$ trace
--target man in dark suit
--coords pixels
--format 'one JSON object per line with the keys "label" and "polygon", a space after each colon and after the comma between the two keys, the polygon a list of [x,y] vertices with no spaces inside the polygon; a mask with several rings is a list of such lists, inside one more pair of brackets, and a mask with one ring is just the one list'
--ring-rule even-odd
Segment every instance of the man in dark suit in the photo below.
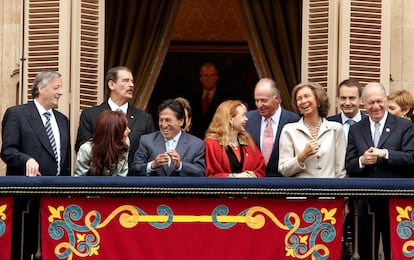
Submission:
{"label": "man in dark suit", "polygon": [[[63,95],[61,74],[54,71],[45,71],[39,73],[33,82],[32,91],[33,102],[11,107],[6,110],[2,123],[2,142],[1,157],[7,165],[6,175],[35,176],[58,176],[71,175],[71,150],[68,118],[57,110],[59,98]],[[12,251],[10,259],[30,259],[38,248],[38,206],[39,202],[37,198],[16,196],[13,208],[13,222]],[[23,231],[22,226],[26,227]]]}
{"label": "man in dark suit", "polygon": [[139,147],[135,154],[131,170],[132,174],[138,176],[192,176],[197,177],[205,175],[205,146],[202,140],[182,130],[185,124],[185,112],[183,107],[177,100],[169,99],[161,103],[158,109],[159,121],[159,131],[142,136]]}
{"label": "man in dark suit", "polygon": [[[346,79],[339,84],[337,90],[337,99],[341,112],[333,116],[327,117],[328,120],[342,123],[345,134],[346,140],[348,140],[348,133],[351,126],[362,119],[368,116],[360,111],[362,91],[362,85],[358,80],[352,79]],[[344,258],[346,257],[351,258],[353,251],[353,247],[352,249],[354,234],[354,200],[348,200],[347,203],[349,213],[345,215],[343,238],[343,249],[342,253]],[[361,202],[361,212],[365,208],[363,202]]]}
{"label": "man in dark suit", "polygon": [[193,112],[193,124],[191,130],[193,134],[202,139],[204,139],[205,132],[207,129],[218,105],[230,97],[220,85],[218,88],[217,84],[219,79],[218,71],[216,67],[213,63],[204,63],[200,69],[200,80],[202,87],[197,89],[189,94],[187,98],[190,102]]}
{"label": "man in dark suit", "polygon": [[[39,72],[33,83],[32,92],[33,102],[8,108],[4,115],[2,123],[2,144],[1,157],[7,165],[6,175],[41,176],[71,175],[71,150],[69,129],[69,121],[67,117],[55,109],[58,105],[59,98],[63,95],[62,86],[62,79],[60,73],[52,71]],[[45,113],[49,115],[51,128],[48,135],[46,128],[47,117]],[[53,137],[53,141],[50,140],[49,136]]]}
{"label": "man in dark suit", "polygon": [[271,150],[270,156],[266,164],[266,177],[283,177],[278,171],[279,149],[279,141],[281,130],[285,124],[298,121],[300,117],[295,113],[291,112],[282,108],[280,104],[281,102],[280,91],[277,89],[275,81],[269,78],[261,78],[255,86],[254,95],[255,102],[257,109],[250,111],[246,114],[248,121],[245,127],[263,153],[263,138],[266,126],[266,119],[270,118],[271,120],[273,135],[273,147]]}
{"label": "man in dark suit", "polygon": [[350,126],[368,116],[360,111],[362,91],[362,87],[361,83],[357,80],[353,79],[346,79],[339,84],[337,90],[338,103],[340,108],[341,112],[335,115],[326,118],[331,121],[335,121],[341,123],[343,126],[346,137],[347,139]]}
{"label": "man in dark suit", "polygon": [[[414,162],[414,126],[411,121],[393,115],[387,112],[386,105],[386,92],[383,85],[375,82],[366,85],[363,92],[362,99],[369,117],[362,120],[351,127],[349,133],[346,160],[346,168],[350,177],[385,178],[405,177],[409,177],[411,173]],[[381,233],[384,255],[385,259],[391,259],[389,210],[388,199],[381,198],[369,199],[368,204],[370,208],[375,214],[374,218],[375,224],[375,257],[378,257],[379,242]],[[367,214],[362,212],[367,218],[359,218],[359,233],[369,236],[359,240],[358,248],[361,259],[372,259],[370,243],[371,226]]]}
{"label": "man in dark suit", "polygon": [[127,114],[128,122],[128,126],[131,131],[129,135],[130,143],[130,149],[128,159],[129,169],[132,163],[134,154],[138,147],[141,135],[153,132],[154,130],[154,123],[151,115],[130,105],[128,102],[132,99],[134,91],[134,83],[131,70],[126,67],[120,66],[109,69],[105,79],[106,85],[109,89],[109,99],[101,104],[90,108],[83,111],[80,117],[78,132],[75,147],[75,151],[77,152],[81,144],[91,138],[95,127],[96,121],[100,113],[105,110],[120,110]]}

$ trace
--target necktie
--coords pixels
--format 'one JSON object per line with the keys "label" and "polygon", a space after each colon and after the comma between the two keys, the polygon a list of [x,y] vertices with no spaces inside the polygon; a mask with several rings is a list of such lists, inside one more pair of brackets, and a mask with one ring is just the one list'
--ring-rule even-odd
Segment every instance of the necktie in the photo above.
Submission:
{"label": "necktie", "polygon": [[50,142],[54,155],[56,162],[58,162],[58,155],[56,143],[51,125],[50,120],[50,116],[51,116],[50,112],[46,112],[42,115],[44,115],[46,119],[45,128],[46,132]]}
{"label": "necktie", "polygon": [[262,143],[262,153],[264,157],[265,161],[266,166],[268,162],[273,148],[273,130],[271,120],[271,118],[266,118],[266,126],[264,132]]}
{"label": "necktie", "polygon": [[205,92],[205,94],[202,101],[202,113],[205,114],[206,114],[208,107],[210,101],[209,92]]}
{"label": "necktie", "polygon": [[[173,139],[169,140],[166,140],[166,148],[167,152],[171,150],[175,149],[175,140]],[[168,158],[168,165],[170,168],[171,164],[171,158]]]}
{"label": "necktie", "polygon": [[378,144],[380,137],[380,130],[379,132],[380,123],[375,123],[374,137],[373,138],[375,148],[376,146],[377,148]]}
{"label": "necktie", "polygon": [[355,120],[351,119],[348,119],[346,122],[351,126],[356,123]]}

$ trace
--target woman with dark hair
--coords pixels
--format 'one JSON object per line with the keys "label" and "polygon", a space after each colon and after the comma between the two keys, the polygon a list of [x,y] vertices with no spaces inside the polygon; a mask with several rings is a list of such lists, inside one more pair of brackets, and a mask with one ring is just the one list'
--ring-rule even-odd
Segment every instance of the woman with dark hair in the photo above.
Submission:
{"label": "woman with dark hair", "polygon": [[286,124],[283,128],[281,133],[279,145],[279,171],[283,176],[290,177],[336,178],[342,178],[346,176],[345,163],[346,146],[344,130],[341,124],[337,122],[329,121],[326,118],[329,108],[329,101],[326,93],[322,86],[316,83],[308,82],[310,83],[302,83],[294,87],[292,91],[292,104],[298,114],[303,117],[297,122]]}
{"label": "woman with dark hair", "polygon": [[128,121],[125,112],[106,110],[101,112],[97,120],[96,125],[92,139],[81,145],[77,157],[75,168],[75,176],[83,176],[87,175],[98,176],[127,176],[128,172],[128,163],[129,141],[128,137],[130,130],[128,127]]}
{"label": "woman with dark hair", "polygon": [[265,177],[265,165],[263,156],[248,132],[244,129],[248,120],[246,116],[247,108],[245,104],[238,100],[228,100],[219,105],[207,130],[205,139],[206,151],[206,175],[210,177],[248,178]]}

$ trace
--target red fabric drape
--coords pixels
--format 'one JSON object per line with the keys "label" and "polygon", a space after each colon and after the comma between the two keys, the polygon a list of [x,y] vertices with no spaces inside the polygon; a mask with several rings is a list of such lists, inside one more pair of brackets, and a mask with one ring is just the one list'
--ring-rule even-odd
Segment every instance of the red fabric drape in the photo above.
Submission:
{"label": "red fabric drape", "polygon": [[0,256],[0,260],[9,260],[11,256],[11,243],[12,239],[13,207],[14,202],[12,197],[2,197],[0,200]]}
{"label": "red fabric drape", "polygon": [[413,234],[414,226],[414,211],[413,213],[414,205],[414,199],[402,199],[394,198],[396,199],[390,199],[389,205],[390,211],[391,247],[392,259],[413,259],[414,255],[414,232]]}
{"label": "red fabric drape", "polygon": [[340,259],[343,215],[343,199],[329,200],[310,199],[306,200],[291,200],[271,198],[130,198],[126,199],[110,198],[89,199],[85,198],[41,198],[42,252],[43,259],[195,259],[310,259]]}

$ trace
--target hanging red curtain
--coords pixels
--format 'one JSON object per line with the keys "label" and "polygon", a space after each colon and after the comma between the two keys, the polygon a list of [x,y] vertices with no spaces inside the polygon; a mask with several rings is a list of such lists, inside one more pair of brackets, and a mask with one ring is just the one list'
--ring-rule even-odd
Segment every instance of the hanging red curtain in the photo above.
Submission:
{"label": "hanging red curtain", "polygon": [[343,199],[323,200],[314,199],[300,200],[289,200],[282,198],[107,198],[89,199],[85,198],[41,198],[42,254],[43,259],[200,259],[340,259],[344,202]]}

